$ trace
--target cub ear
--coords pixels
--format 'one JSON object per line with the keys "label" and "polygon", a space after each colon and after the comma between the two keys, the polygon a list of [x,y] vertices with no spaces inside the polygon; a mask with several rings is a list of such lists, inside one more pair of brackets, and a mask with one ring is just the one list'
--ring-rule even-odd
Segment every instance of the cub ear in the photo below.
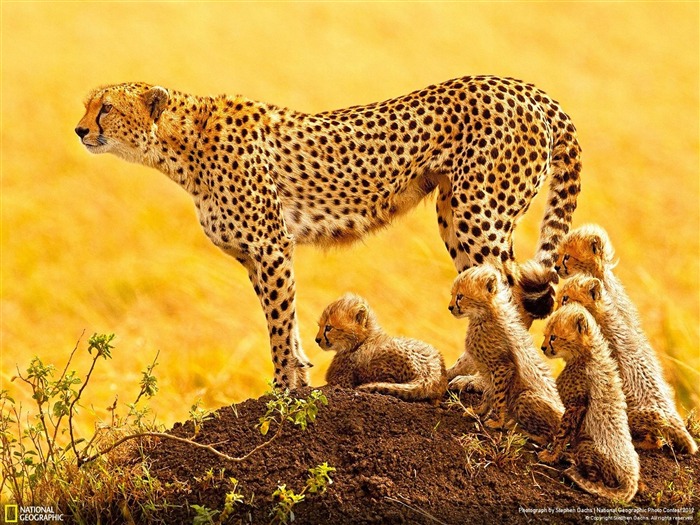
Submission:
{"label": "cub ear", "polygon": [[369,317],[369,313],[365,305],[358,305],[355,315],[355,320],[358,324],[362,326],[366,326]]}
{"label": "cub ear", "polygon": [[583,313],[576,314],[575,322],[577,330],[580,334],[587,334],[589,329],[588,324],[586,317]]}
{"label": "cub ear", "polygon": [[147,91],[143,95],[144,102],[150,113],[150,115],[153,120],[157,120],[167,105],[169,98],[169,93],[165,88],[158,86],[154,86]]}
{"label": "cub ear", "polygon": [[598,254],[598,253],[601,249],[602,245],[602,241],[600,237],[596,235],[594,235],[591,240],[591,249],[593,254]]}
{"label": "cub ear", "polygon": [[487,291],[490,295],[494,295],[496,293],[497,289],[498,279],[495,275],[490,275],[486,281],[485,286],[485,287]]}
{"label": "cub ear", "polygon": [[589,293],[591,297],[594,301],[598,301],[601,297],[602,293],[602,285],[601,280],[595,279],[590,283]]}

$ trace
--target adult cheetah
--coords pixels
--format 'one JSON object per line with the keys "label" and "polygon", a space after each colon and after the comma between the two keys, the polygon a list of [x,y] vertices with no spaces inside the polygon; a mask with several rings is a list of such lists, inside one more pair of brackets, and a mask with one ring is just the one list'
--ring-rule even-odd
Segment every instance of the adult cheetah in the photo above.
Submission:
{"label": "adult cheetah", "polygon": [[[580,149],[572,122],[556,102],[532,85],[508,78],[479,76],[453,79],[388,101],[315,114],[302,113],[238,96],[196,96],[139,82],[100,87],[88,95],[85,114],[75,130],[90,153],[113,153],[124,159],[159,169],[192,195],[203,230],[214,244],[243,263],[267,316],[276,383],[293,387],[307,384],[309,364],[298,336],[292,256],[296,243],[329,245],[357,240],[413,207],[426,196],[436,191],[439,232],[458,272],[487,260],[499,266],[531,318],[546,315],[553,304],[553,282],[557,277],[549,273],[560,238],[568,231],[579,191]],[[512,241],[514,227],[549,174],[552,181],[536,256],[540,273],[521,272],[514,260]]]}

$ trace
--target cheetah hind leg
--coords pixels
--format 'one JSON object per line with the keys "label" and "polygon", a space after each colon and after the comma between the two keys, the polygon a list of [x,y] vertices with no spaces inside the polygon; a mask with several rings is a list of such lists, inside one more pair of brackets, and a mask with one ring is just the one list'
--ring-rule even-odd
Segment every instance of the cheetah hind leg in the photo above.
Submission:
{"label": "cheetah hind leg", "polygon": [[522,431],[533,441],[541,445],[549,443],[557,432],[561,422],[562,413],[555,408],[538,394],[531,392],[524,392],[518,397],[513,406],[512,413],[519,425]]}
{"label": "cheetah hind leg", "polygon": [[684,452],[693,455],[698,451],[698,445],[695,440],[688,431],[680,419],[681,418],[674,417],[669,423],[668,427],[663,432],[665,438],[668,443],[673,445],[674,448],[677,448]]}
{"label": "cheetah hind leg", "polygon": [[628,409],[628,420],[631,433],[634,439],[633,443],[635,448],[643,450],[653,450],[663,448],[666,438],[666,430],[669,425],[661,411],[655,408],[648,408],[638,409]]}

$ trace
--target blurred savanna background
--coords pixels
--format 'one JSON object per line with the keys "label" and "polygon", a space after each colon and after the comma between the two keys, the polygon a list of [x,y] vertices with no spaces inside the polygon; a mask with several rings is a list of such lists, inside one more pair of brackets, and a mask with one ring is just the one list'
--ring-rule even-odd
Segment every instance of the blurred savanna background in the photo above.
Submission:
{"label": "blurred savanna background", "polygon": [[[137,79],[200,95],[229,92],[311,113],[386,99],[450,78],[473,74],[512,76],[533,82],[560,102],[576,123],[584,153],[583,187],[573,225],[597,221],[609,231],[620,260],[617,272],[641,312],[642,320],[684,410],[700,405],[699,202],[699,7],[698,3],[203,3],[2,2],[2,386],[18,398],[26,396],[10,378],[36,355],[61,367],[84,331],[78,367],[87,366],[86,339],[95,332],[117,334],[112,360],[96,368],[83,413],[87,426],[93,416],[104,418],[117,393],[123,403],[136,395],[141,372],[160,350],[156,372],[161,390],[151,404],[163,424],[183,420],[196,397],[211,408],[263,394],[273,373],[263,314],[243,267],[211,245],[199,227],[190,197],[159,172],[109,156],[91,156],[72,131],[82,114],[85,94],[100,85]],[[313,385],[321,385],[331,357],[314,344],[316,321],[324,306],[348,289],[367,297],[387,331],[423,339],[441,349],[449,366],[461,354],[466,324],[447,313],[449,291],[455,272],[438,235],[433,202],[428,201],[388,229],[349,248],[320,251],[312,247],[298,247],[296,261],[301,337],[314,366]],[[544,203],[540,197],[516,231],[516,255],[523,261],[533,255]],[[531,330],[539,347],[542,323]]]}

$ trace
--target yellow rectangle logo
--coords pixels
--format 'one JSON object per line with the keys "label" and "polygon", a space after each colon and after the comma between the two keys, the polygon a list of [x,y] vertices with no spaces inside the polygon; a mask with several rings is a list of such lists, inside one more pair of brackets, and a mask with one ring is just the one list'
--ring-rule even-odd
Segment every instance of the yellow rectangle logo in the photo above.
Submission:
{"label": "yellow rectangle logo", "polygon": [[5,523],[18,523],[18,505],[16,504],[11,505],[7,504],[4,509],[4,513]]}

